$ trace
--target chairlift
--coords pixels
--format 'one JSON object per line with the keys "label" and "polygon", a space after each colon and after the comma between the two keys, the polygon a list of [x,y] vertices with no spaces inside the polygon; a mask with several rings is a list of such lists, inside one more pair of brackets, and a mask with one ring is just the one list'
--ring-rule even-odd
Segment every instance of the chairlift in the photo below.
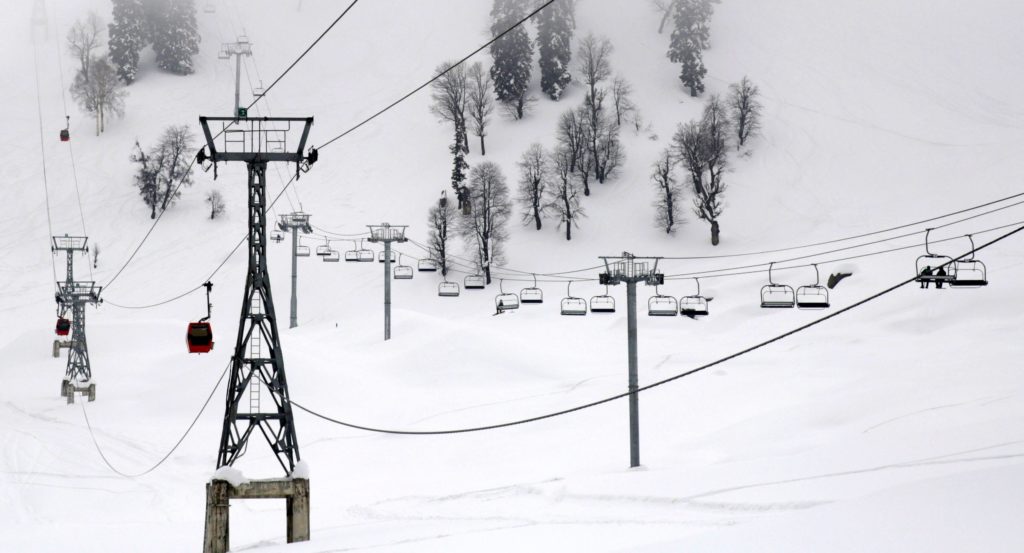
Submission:
{"label": "chairlift", "polygon": [[609,293],[608,285],[605,285],[605,293],[601,295],[595,295],[590,300],[590,311],[593,313],[616,313],[616,303],[614,298]]}
{"label": "chairlift", "polygon": [[543,290],[537,287],[536,275],[533,275],[533,286],[524,288],[520,291],[520,299],[523,304],[539,304],[543,303]]}
{"label": "chairlift", "polygon": [[499,288],[500,292],[495,299],[496,309],[498,314],[502,313],[506,311],[518,309],[520,304],[520,297],[513,293],[505,293],[503,289],[503,278],[499,282]]}
{"label": "chairlift", "polygon": [[677,299],[672,296],[664,295],[660,294],[658,285],[656,285],[655,295],[650,297],[648,303],[648,316],[675,316],[679,314],[679,305]]}
{"label": "chairlift", "polygon": [[446,280],[439,284],[438,289],[438,295],[441,297],[458,297],[460,294],[460,288],[458,284]]}
{"label": "chairlift", "polygon": [[437,265],[434,260],[430,259],[422,259],[418,261],[417,268],[418,272],[436,272],[438,269]]}
{"label": "chairlift", "polygon": [[210,302],[210,293],[213,286],[211,282],[207,282],[203,285],[206,289],[208,314],[197,322],[190,322],[187,328],[186,341],[189,353],[209,353],[214,347],[212,327],[209,321],[211,314],[212,306]]}
{"label": "chairlift", "polygon": [[828,289],[820,284],[820,274],[817,264],[813,264],[816,274],[816,280],[815,284],[802,286],[796,289],[796,304],[799,309],[828,309],[830,305]]}
{"label": "chairlift", "polygon": [[230,60],[231,56],[231,54],[226,48],[222,48],[218,53],[218,59],[223,60]]}
{"label": "chairlift", "polygon": [[560,309],[561,316],[583,316],[587,315],[588,309],[587,301],[582,298],[572,296],[571,291],[572,280],[567,283],[567,296],[561,300]]}
{"label": "chairlift", "polygon": [[951,257],[939,254],[932,253],[930,250],[929,237],[931,229],[926,229],[925,245],[926,253],[918,257],[916,263],[916,281],[924,284],[935,283],[937,288],[946,282],[953,282],[956,278],[956,265]]}
{"label": "chairlift", "polygon": [[399,253],[399,264],[395,266],[393,271],[395,279],[402,280],[412,279],[414,276],[414,272],[411,266],[402,264],[402,257]]}
{"label": "chairlift", "polygon": [[353,249],[345,251],[344,258],[346,262],[359,262],[359,252],[356,245],[356,243],[353,239]]}
{"label": "chairlift", "polygon": [[[385,251],[381,250],[378,254],[378,261],[381,263],[386,263],[386,258]],[[392,250],[390,253],[390,262],[395,263],[397,259],[396,252]]]}
{"label": "chairlift", "polygon": [[772,279],[772,269],[775,262],[771,262],[769,266],[769,283],[761,288],[761,308],[793,308],[796,304],[795,293],[794,289],[790,286],[782,284],[776,284]]}
{"label": "chairlift", "polygon": [[65,128],[60,130],[60,142],[70,142],[70,134],[69,130],[70,122],[70,117],[66,115],[66,124]]}
{"label": "chairlift", "polygon": [[284,240],[284,232],[277,230],[275,230],[270,232],[270,239],[278,244]]}
{"label": "chairlift", "polygon": [[485,277],[479,274],[473,275],[467,275],[464,279],[464,286],[467,290],[474,289],[484,289],[486,284]]}
{"label": "chairlift", "polygon": [[252,91],[252,95],[256,98],[260,98],[264,96],[266,91],[265,87],[263,85],[262,80],[260,80],[259,85],[255,87],[253,87]]}
{"label": "chairlift", "polygon": [[373,262],[375,258],[375,255],[372,249],[364,248],[362,244],[362,239],[359,243],[358,256],[358,262]]}
{"label": "chairlift", "polygon": [[316,255],[321,257],[330,255],[332,249],[331,249],[329,240],[325,238],[325,244],[316,247]]}
{"label": "chairlift", "polygon": [[331,249],[327,255],[322,257],[322,262],[339,262],[341,258],[340,251]]}
{"label": "chairlift", "polygon": [[66,336],[69,334],[71,327],[71,321],[65,318],[61,317],[57,321],[55,329],[55,333],[59,336]]}
{"label": "chairlift", "polygon": [[699,278],[694,278],[697,286],[697,291],[695,295],[682,296],[679,301],[679,307],[681,315],[693,317],[700,316],[705,316],[709,315],[708,302],[708,298],[704,297],[701,293]]}
{"label": "chairlift", "polygon": [[950,287],[965,288],[976,288],[988,285],[987,276],[987,269],[984,263],[974,257],[975,247],[972,235],[967,235],[971,242],[971,248],[970,257],[965,259],[957,260],[954,264],[954,279],[950,283]]}
{"label": "chairlift", "polygon": [[309,257],[311,254],[310,247],[302,245],[297,245],[295,256],[300,257]]}

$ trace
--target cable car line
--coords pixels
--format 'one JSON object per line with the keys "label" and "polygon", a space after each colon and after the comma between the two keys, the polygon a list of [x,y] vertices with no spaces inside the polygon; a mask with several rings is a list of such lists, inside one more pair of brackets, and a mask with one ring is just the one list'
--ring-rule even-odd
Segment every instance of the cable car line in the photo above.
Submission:
{"label": "cable car line", "polygon": [[[49,232],[49,237],[54,236],[52,220],[47,172],[43,118],[38,63],[38,47],[36,37],[33,36],[33,55],[39,129],[41,162],[47,221]],[[55,257],[51,255],[51,265],[53,272],[53,282],[56,291],[58,282]]]}
{"label": "cable car line", "polygon": [[210,403],[230,367],[230,359],[217,381],[197,414],[181,436],[169,451],[155,464],[149,468],[141,472],[130,474],[124,472],[115,467],[109,460],[107,456],[104,452],[97,439],[86,409],[86,402],[80,402],[84,418],[93,443],[103,462],[111,471],[120,476],[127,478],[136,478],[149,474],[162,465],[179,447],[195,426],[199,419]]}
{"label": "cable car line", "polygon": [[[500,423],[453,429],[420,431],[388,429],[373,427],[351,423],[327,416],[292,400],[292,405],[313,416],[340,426],[375,433],[398,435],[443,435],[460,434],[493,430],[521,425],[562,416],[605,404],[630,396],[631,392],[625,392],[570,408],[536,416]],[[917,274],[883,290],[836,311],[742,350],[700,366],[638,388],[637,394],[681,379],[733,360],[804,331],[889,294],[917,280]],[[1019,226],[1015,229],[950,261],[951,264],[1010,237],[1024,230],[1024,226]]]}

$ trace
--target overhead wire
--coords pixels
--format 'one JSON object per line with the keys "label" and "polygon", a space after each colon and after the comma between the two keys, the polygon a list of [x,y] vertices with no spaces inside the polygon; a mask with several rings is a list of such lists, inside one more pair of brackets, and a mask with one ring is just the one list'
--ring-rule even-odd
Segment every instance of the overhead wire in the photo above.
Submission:
{"label": "overhead wire", "polygon": [[[844,314],[891,293],[917,280],[917,274],[841,309],[741,350],[711,362],[637,388],[636,392],[624,392],[573,407],[535,416],[499,423],[451,429],[418,431],[381,428],[347,422],[321,413],[292,400],[292,405],[313,416],[340,426],[369,432],[396,435],[444,435],[461,434],[501,429],[554,418],[585,410],[650,390],[695,374],[725,363],[785,339]],[[944,267],[969,256],[973,256],[975,252],[983,250],[1024,230],[1024,225],[1017,228],[987,243],[957,257],[942,265]]]}
{"label": "overhead wire", "polygon": [[[39,74],[38,46],[35,34],[36,29],[33,29],[33,56],[38,118],[40,147],[41,161],[47,221],[50,240],[54,236],[49,191],[46,159],[43,117],[41,93]],[[55,257],[51,255],[51,264],[53,272],[53,280],[55,289],[59,289],[57,283],[58,279],[57,274]]]}

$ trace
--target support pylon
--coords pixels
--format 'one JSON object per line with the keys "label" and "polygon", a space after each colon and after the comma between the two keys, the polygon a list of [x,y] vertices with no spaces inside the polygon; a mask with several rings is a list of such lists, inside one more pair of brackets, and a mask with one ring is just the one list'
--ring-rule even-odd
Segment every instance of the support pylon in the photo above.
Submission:
{"label": "support pylon", "polygon": [[297,321],[297,263],[299,239],[299,233],[306,234],[312,233],[312,228],[309,222],[310,215],[302,212],[295,212],[287,214],[283,214],[279,216],[278,226],[281,231],[292,233],[291,280],[291,295],[289,328],[294,328],[298,326]]}

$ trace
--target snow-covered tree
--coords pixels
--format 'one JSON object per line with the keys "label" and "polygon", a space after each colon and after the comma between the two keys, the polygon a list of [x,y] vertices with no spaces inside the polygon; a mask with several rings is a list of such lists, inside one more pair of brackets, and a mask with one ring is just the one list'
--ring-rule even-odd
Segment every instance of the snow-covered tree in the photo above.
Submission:
{"label": "snow-covered tree", "polygon": [[113,0],[112,22],[108,26],[108,39],[109,56],[120,78],[127,84],[131,84],[136,78],[140,54],[148,42],[147,31],[146,10],[142,0]]}
{"label": "snow-covered tree", "polygon": [[578,175],[570,170],[571,162],[571,153],[563,148],[558,148],[551,154],[550,163],[552,169],[553,177],[546,191],[547,201],[546,208],[556,215],[559,221],[559,228],[564,225],[566,233],[566,240],[572,240],[572,228],[578,228],[580,219],[586,216],[580,201],[580,181]]}
{"label": "snow-covered tree", "polygon": [[201,39],[197,29],[195,1],[191,0],[161,0],[151,2],[150,18],[153,46],[158,67],[175,74],[186,75],[194,72],[193,56],[199,52],[199,43]]}
{"label": "snow-covered tree", "polygon": [[447,275],[449,270],[450,256],[449,242],[450,232],[455,231],[456,219],[456,212],[449,203],[446,194],[443,193],[437,205],[430,208],[428,215],[428,241],[429,257],[439,268],[443,276]]}
{"label": "snow-covered tree", "polygon": [[487,284],[491,283],[491,266],[502,262],[504,242],[507,238],[507,223],[511,212],[508,188],[505,177],[496,163],[485,161],[473,167],[470,174],[470,202],[472,207],[470,215],[462,215],[459,224],[459,233],[475,253],[478,269],[484,274]]}
{"label": "snow-covered tree", "polygon": [[571,42],[575,26],[575,0],[556,0],[537,15],[539,63],[541,72],[541,89],[553,100],[558,100],[571,80],[571,75],[569,70],[572,54]]}
{"label": "snow-covered tree", "polygon": [[151,209],[151,220],[156,218],[156,208],[159,203],[160,196],[157,181],[159,169],[157,165],[158,161],[144,151],[138,140],[136,140],[135,147],[129,159],[138,165],[134,178],[134,185],[138,190],[145,205]]}
{"label": "snow-covered tree", "polygon": [[222,195],[217,189],[212,189],[207,193],[206,200],[210,207],[210,219],[213,220],[224,212],[226,208]]}
{"label": "snow-covered tree", "polygon": [[518,164],[520,173],[518,202],[523,206],[522,221],[525,226],[533,222],[537,230],[541,230],[543,216],[547,210],[545,204],[545,191],[549,178],[549,170],[548,155],[541,144],[534,143],[523,153]]}
{"label": "snow-covered tree", "polygon": [[80,72],[88,82],[93,56],[92,52],[101,45],[103,25],[98,15],[91,11],[84,21],[80,20],[76,21],[67,34],[67,42],[70,51],[80,63]]}
{"label": "snow-covered tree", "polygon": [[718,220],[724,208],[723,198],[726,188],[724,177],[727,165],[729,125],[725,109],[718,97],[713,96],[706,107],[702,119],[698,122],[691,122],[680,126],[673,139],[674,154],[689,173],[694,192],[694,211],[697,216],[711,225],[711,245],[718,245],[720,229]]}
{"label": "snow-covered tree", "polygon": [[455,136],[449,150],[453,157],[453,165],[451,177],[451,185],[456,194],[459,194],[461,189],[464,185],[467,177],[468,164],[465,160],[465,128],[457,126],[455,130]]}
{"label": "snow-covered tree", "polygon": [[675,160],[670,149],[666,149],[654,164],[651,173],[652,183],[656,189],[656,198],[654,205],[656,209],[655,226],[664,230],[668,234],[675,234],[676,226],[682,222],[681,211],[682,189],[674,175]]}
{"label": "snow-covered tree", "polygon": [[[496,97],[516,120],[524,117],[529,100],[528,90],[532,69],[532,53],[533,45],[525,28],[520,25],[492,44],[490,50],[494,62],[489,72],[493,78]],[[491,15],[491,36],[497,36],[507,31],[526,15],[524,3],[520,0],[494,0]]]}
{"label": "snow-covered tree", "polygon": [[96,132],[97,136],[105,130],[106,117],[111,116],[124,116],[124,100],[127,95],[123,85],[112,66],[103,58],[94,58],[88,66],[89,71],[79,70],[74,79],[70,89],[73,99],[78,103],[82,110],[94,116],[96,123]]}
{"label": "snow-covered tree", "polygon": [[676,0],[672,7],[675,26],[671,38],[668,56],[672,62],[681,64],[680,79],[685,87],[689,88],[691,96],[696,96],[704,91],[703,80],[706,74],[702,56],[703,50],[709,45],[710,29],[710,18],[713,11],[713,5],[718,0]]}
{"label": "snow-covered tree", "polygon": [[481,155],[486,155],[485,140],[487,127],[490,121],[490,117],[494,109],[494,103],[491,90],[493,83],[489,73],[485,70],[480,62],[475,62],[468,70],[468,107],[470,127],[474,135],[478,137],[480,141]]}
{"label": "snow-covered tree", "polygon": [[728,100],[732,124],[737,140],[737,149],[741,148],[750,137],[757,133],[761,125],[761,114],[763,107],[759,100],[760,93],[758,87],[749,80],[745,75],[740,82],[731,85]]}
{"label": "snow-covered tree", "polygon": [[180,196],[182,187],[193,185],[192,174],[193,169],[191,161],[195,151],[194,136],[188,125],[166,127],[157,144],[150,151],[145,152],[137,140],[131,160],[138,164],[135,179],[135,185],[139,190],[143,200],[151,209],[151,218],[155,218],[158,210],[161,213],[173,205]]}
{"label": "snow-covered tree", "polygon": [[451,122],[455,128],[455,132],[463,139],[461,147],[465,153],[469,153],[468,139],[466,129],[466,112],[468,97],[468,82],[467,73],[464,65],[456,65],[451,61],[442,63],[434,72],[441,77],[431,83],[433,101],[430,110],[442,120]]}

